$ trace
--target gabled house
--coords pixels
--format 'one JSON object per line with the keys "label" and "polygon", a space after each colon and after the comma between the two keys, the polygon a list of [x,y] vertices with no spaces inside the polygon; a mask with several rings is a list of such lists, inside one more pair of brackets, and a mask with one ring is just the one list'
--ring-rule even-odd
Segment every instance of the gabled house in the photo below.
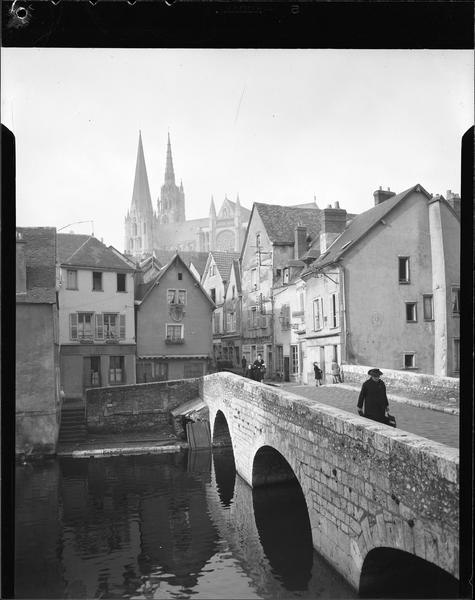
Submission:
{"label": "gabled house", "polygon": [[238,259],[233,259],[228,282],[225,290],[223,306],[223,332],[221,337],[222,343],[222,352],[223,360],[231,363],[231,368],[240,369],[242,356],[241,351],[241,331],[242,309],[241,311],[242,299],[240,264]]}
{"label": "gabled house", "polygon": [[15,390],[16,410],[16,434],[15,438],[17,454],[55,454],[57,445],[61,412],[57,295],[56,250],[56,229],[47,227],[18,227],[16,234],[16,368]]}
{"label": "gabled house", "polygon": [[[318,238],[320,227],[320,211],[314,203],[309,208],[293,207],[255,203],[252,210],[241,255],[242,317],[242,354],[249,362],[253,362],[258,354],[261,353],[267,366],[267,374],[273,376],[276,364],[274,360],[276,345],[283,346],[283,341],[276,339],[276,332],[281,331],[274,326],[281,313],[276,314],[274,304],[274,287],[280,288],[288,285],[301,270],[304,265],[299,259],[307,250],[311,242]],[[276,361],[280,372],[284,371],[284,354]]]}
{"label": "gabled house", "polygon": [[[224,357],[224,350],[221,337],[225,330],[224,301],[230,277],[233,261],[239,259],[239,253],[233,252],[210,251],[208,257],[202,278],[202,283],[203,287],[216,305],[213,316],[213,356],[215,361],[229,359]],[[228,354],[227,345],[226,343],[226,355]]]}
{"label": "gabled house", "polygon": [[320,238],[303,258],[310,266],[300,275],[306,284],[306,357],[304,367],[304,379],[312,377],[312,363],[317,360],[327,373],[334,358],[340,363],[358,364],[447,376],[457,376],[459,369],[459,317],[460,221],[455,211],[443,197],[433,197],[419,184],[399,194],[379,189],[374,194],[375,206],[357,216],[346,226],[346,216],[338,210],[323,211]]}
{"label": "gabled house", "polygon": [[197,280],[187,265],[177,253],[160,271],[154,278],[145,283],[137,285],[135,292],[137,347],[137,382],[143,382],[200,377],[208,372],[212,354],[212,342],[211,323],[214,303]]}
{"label": "gabled house", "polygon": [[101,387],[126,383],[135,383],[134,269],[129,261],[116,250],[109,248],[92,236],[72,234],[58,234],[57,238],[60,273],[59,312],[59,326],[61,349],[61,377],[66,399],[81,398],[88,387]]}

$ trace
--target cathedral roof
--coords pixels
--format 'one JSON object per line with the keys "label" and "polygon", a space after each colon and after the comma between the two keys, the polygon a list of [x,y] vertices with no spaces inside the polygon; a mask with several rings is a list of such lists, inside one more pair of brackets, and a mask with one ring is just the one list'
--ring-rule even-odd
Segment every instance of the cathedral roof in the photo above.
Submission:
{"label": "cathedral roof", "polygon": [[60,234],[57,234],[58,259],[61,265],[89,268],[107,269],[125,271],[134,271],[127,260],[120,258],[117,252],[114,252],[93,236],[77,234]]}
{"label": "cathedral roof", "polygon": [[299,225],[304,225],[312,239],[316,238],[320,231],[320,218],[321,210],[314,208],[304,208],[288,206],[272,205],[261,203],[254,203],[253,210],[256,210],[261,218],[269,238],[272,243],[286,244],[290,245],[294,243],[294,229]]}
{"label": "cathedral roof", "polygon": [[132,199],[131,210],[135,210],[142,213],[149,214],[153,213],[152,204],[146,168],[142,142],[141,133],[139,131],[139,138],[137,156],[135,175]]}
{"label": "cathedral roof", "polygon": [[221,277],[223,281],[229,281],[230,277],[231,268],[233,264],[233,261],[239,259],[241,253],[236,252],[210,251],[211,256],[212,256],[217,267]]}

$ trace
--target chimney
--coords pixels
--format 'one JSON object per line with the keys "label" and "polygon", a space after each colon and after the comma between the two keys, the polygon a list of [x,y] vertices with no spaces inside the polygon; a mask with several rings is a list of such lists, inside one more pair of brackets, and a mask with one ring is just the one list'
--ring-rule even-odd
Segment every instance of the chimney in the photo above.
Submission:
{"label": "chimney", "polygon": [[381,185],[378,190],[374,192],[373,197],[374,195],[374,200],[375,206],[380,204],[386,200],[394,196],[395,192],[390,191],[389,187],[386,192],[384,189],[383,191]]}
{"label": "chimney", "polygon": [[335,203],[335,208],[329,206],[321,211],[320,247],[320,252],[323,253],[344,230],[346,226],[347,214],[346,209],[340,209],[338,203]]}
{"label": "chimney", "polygon": [[17,231],[16,234],[16,293],[26,294],[26,266],[25,249],[26,243],[23,237],[21,232]]}
{"label": "chimney", "polygon": [[450,190],[447,190],[446,194],[446,198],[448,202],[460,218],[461,212],[461,208],[460,204],[461,200],[460,195],[456,193],[454,193]]}
{"label": "chimney", "polygon": [[306,253],[307,249],[307,227],[299,225],[295,227],[294,236],[294,258],[299,259]]}

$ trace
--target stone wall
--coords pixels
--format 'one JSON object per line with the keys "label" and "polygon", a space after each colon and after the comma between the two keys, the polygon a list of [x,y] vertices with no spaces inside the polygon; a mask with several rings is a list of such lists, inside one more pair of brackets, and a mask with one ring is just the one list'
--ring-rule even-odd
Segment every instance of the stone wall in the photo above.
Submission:
{"label": "stone wall", "polygon": [[114,433],[136,431],[163,431],[174,432],[173,421],[169,412],[181,404],[200,396],[201,378],[192,379],[116,386],[88,389],[86,393],[86,411],[87,427],[89,432]]}
{"label": "stone wall", "polygon": [[241,378],[229,373],[208,375],[203,381],[203,399],[209,407],[211,431],[218,411],[222,412],[228,423],[238,473],[252,486],[255,482],[254,460],[259,449],[268,445],[278,451],[291,466],[303,490],[309,512],[314,548],[357,589],[365,557],[373,548],[388,547],[416,555],[436,565],[458,578],[459,492],[459,464],[458,451],[415,435],[379,424],[341,410],[299,397],[294,394]]}
{"label": "stone wall", "polygon": [[[423,374],[382,368],[383,374],[382,378],[386,385],[388,394],[400,395],[423,400],[427,402],[444,400],[447,401],[452,398],[458,401],[459,397],[459,379],[450,377],[440,377],[427,374]],[[368,377],[367,373],[371,366],[351,365],[345,364],[340,366],[343,370],[345,383],[361,385]]]}

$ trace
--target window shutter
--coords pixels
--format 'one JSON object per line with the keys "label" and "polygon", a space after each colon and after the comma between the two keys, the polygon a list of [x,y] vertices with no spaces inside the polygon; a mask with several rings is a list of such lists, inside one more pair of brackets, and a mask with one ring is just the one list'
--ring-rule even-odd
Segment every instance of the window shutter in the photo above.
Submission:
{"label": "window shutter", "polygon": [[78,320],[77,313],[71,313],[70,316],[70,337],[73,341],[78,339],[78,333],[77,324]]}
{"label": "window shutter", "polygon": [[104,335],[103,322],[103,315],[101,314],[97,314],[95,315],[96,319],[96,338],[99,339],[103,339]]}
{"label": "window shutter", "polygon": [[120,320],[120,324],[119,335],[120,339],[125,339],[126,335],[125,316],[125,314],[120,314],[119,316]]}

